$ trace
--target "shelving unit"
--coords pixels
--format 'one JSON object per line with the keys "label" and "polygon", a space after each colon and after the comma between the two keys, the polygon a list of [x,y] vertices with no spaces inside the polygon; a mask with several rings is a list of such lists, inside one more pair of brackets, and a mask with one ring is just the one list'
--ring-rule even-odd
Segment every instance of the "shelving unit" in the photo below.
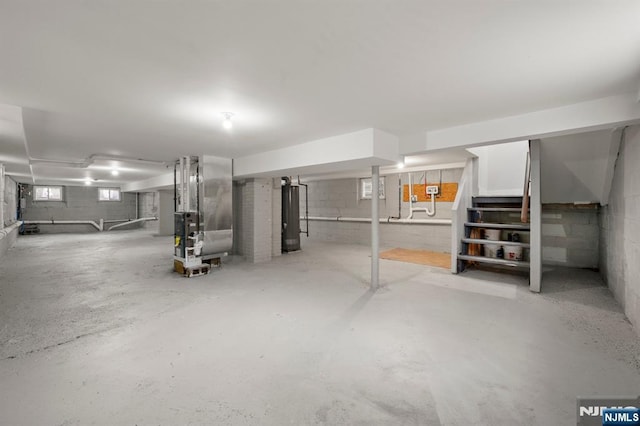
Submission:
{"label": "shelving unit", "polygon": [[[521,212],[522,197],[473,197],[473,207],[467,208],[467,217],[468,221],[464,223],[465,230],[464,237],[461,241],[462,252],[458,256],[458,270],[462,271],[471,264],[483,264],[502,267],[513,268],[519,270],[530,270],[530,264],[528,260],[530,223],[512,223],[518,220]],[[482,255],[472,254],[469,249],[471,245],[477,245],[482,247],[482,252],[486,244],[499,245],[505,247],[521,247],[523,251],[523,260],[516,260],[490,257]],[[522,241],[511,241],[506,239],[492,240],[481,238],[472,235],[474,229],[484,230],[488,229],[506,231],[513,231],[519,234]]]}

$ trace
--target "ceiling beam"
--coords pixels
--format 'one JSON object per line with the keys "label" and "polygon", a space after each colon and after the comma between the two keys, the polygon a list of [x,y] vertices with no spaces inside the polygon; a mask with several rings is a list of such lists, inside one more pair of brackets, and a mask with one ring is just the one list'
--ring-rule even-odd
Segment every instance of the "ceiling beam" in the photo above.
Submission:
{"label": "ceiling beam", "polygon": [[520,140],[559,136],[584,132],[607,129],[640,122],[640,106],[637,93],[629,93],[530,113],[425,132],[402,137],[400,143],[400,152],[405,155],[417,153],[442,150],[454,147],[469,147],[511,142]]}
{"label": "ceiling beam", "polygon": [[173,189],[174,185],[174,172],[164,173],[164,174],[147,179],[139,181],[126,183],[120,187],[123,192],[149,192],[164,189]]}
{"label": "ceiling beam", "polygon": [[370,128],[354,132],[317,140],[276,150],[256,154],[238,158],[234,160],[234,178],[239,178],[292,175],[315,173],[326,173],[349,170],[355,170],[376,165],[384,166],[397,164],[401,158],[398,152],[398,137],[376,129]]}

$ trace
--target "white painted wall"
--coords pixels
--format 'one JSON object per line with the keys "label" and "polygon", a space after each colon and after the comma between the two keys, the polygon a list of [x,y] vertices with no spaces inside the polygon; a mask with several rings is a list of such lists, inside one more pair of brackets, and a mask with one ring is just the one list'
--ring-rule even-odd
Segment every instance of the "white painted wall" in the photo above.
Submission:
{"label": "white painted wall", "polygon": [[609,165],[615,163],[609,160],[617,155],[617,149],[612,152],[611,147],[612,143],[620,141],[612,139],[612,130],[599,131],[542,139],[541,153],[542,203],[567,203],[596,202],[606,204],[608,200],[603,200],[607,178]]}
{"label": "white painted wall", "polygon": [[174,206],[174,194],[173,190],[161,190],[159,193],[159,204],[158,215],[159,219],[158,232],[159,235],[173,235],[175,223],[174,214],[175,209]]}
{"label": "white painted wall", "polygon": [[627,129],[625,139],[621,146],[620,153],[616,164],[613,184],[608,205],[602,208],[600,228],[600,272],[617,300],[621,303],[628,318],[635,327],[637,333],[640,334],[640,166],[640,126],[634,126]]}
{"label": "white painted wall", "polygon": [[527,153],[529,149],[529,145],[528,141],[519,141],[516,142],[472,148],[467,149],[478,157],[478,195],[483,196],[494,196],[498,195],[505,196],[522,196],[524,183]]}

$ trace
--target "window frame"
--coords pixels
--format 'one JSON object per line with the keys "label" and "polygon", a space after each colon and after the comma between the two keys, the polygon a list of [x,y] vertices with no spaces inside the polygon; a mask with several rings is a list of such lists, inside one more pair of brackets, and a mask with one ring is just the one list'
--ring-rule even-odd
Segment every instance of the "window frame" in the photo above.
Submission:
{"label": "window frame", "polygon": [[[360,178],[358,184],[358,196],[359,200],[373,200],[373,194],[367,195],[365,189],[367,184],[371,186],[370,193],[372,190],[372,177],[366,178]],[[385,176],[379,176],[379,189],[378,200],[386,200],[385,180]]]}
{"label": "window frame", "polygon": [[[101,202],[121,202],[122,198],[121,194],[122,192],[120,188],[114,187],[102,187],[98,188],[98,201]],[[102,196],[103,191],[109,191],[109,198],[107,199],[103,199]],[[112,192],[115,192],[113,191],[117,191],[117,199],[113,199],[112,196]]]}
{"label": "window frame", "polygon": [[[33,185],[32,190],[32,200],[35,202],[64,202],[64,186],[58,185]],[[47,188],[47,197],[45,198],[37,196],[38,190],[43,188]],[[60,194],[59,198],[51,198],[50,194],[52,189],[58,189]]]}

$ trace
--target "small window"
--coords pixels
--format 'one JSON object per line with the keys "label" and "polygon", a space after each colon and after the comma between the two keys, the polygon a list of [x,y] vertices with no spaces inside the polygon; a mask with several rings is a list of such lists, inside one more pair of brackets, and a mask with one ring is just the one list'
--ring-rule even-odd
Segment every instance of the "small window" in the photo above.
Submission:
{"label": "small window", "polygon": [[[361,178],[360,181],[360,199],[372,199],[372,178]],[[379,199],[385,199],[385,194],[384,177],[379,177]]]}
{"label": "small window", "polygon": [[34,201],[63,201],[62,196],[62,186],[34,186],[33,197]]}
{"label": "small window", "polygon": [[100,188],[99,191],[99,201],[120,201],[120,190],[116,188]]}

